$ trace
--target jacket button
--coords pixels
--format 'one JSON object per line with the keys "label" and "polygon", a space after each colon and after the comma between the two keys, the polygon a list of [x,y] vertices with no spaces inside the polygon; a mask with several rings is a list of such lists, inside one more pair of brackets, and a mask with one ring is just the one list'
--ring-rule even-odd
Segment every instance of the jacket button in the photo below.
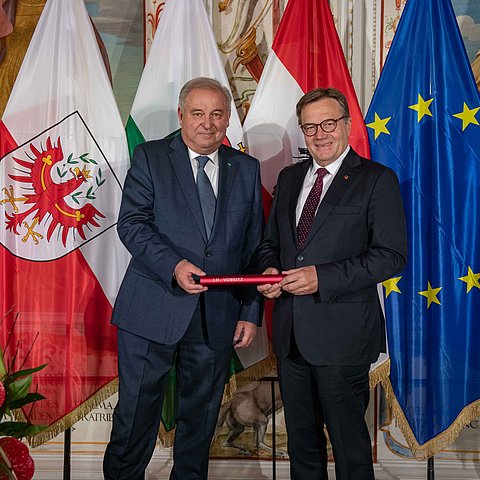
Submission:
{"label": "jacket button", "polygon": [[209,257],[213,254],[209,251],[207,251],[205,254],[206,257]]}
{"label": "jacket button", "polygon": [[301,262],[302,260],[303,262],[304,258],[302,255],[298,255],[300,256],[297,256],[297,260]]}

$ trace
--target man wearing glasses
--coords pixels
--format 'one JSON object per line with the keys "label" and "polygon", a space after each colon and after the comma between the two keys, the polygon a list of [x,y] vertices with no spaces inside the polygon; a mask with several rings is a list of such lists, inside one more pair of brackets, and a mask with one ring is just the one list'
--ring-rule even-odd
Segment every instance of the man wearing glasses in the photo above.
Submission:
{"label": "man wearing glasses", "polygon": [[259,286],[258,290],[268,298],[276,298],[273,322],[273,342],[278,361],[278,373],[285,411],[292,480],[328,479],[326,439],[323,428],[325,423],[333,449],[337,480],[374,480],[370,437],[364,417],[369,399],[369,367],[386,348],[384,319],[377,291],[377,284],[398,274],[406,264],[406,234],[404,214],[397,176],[390,169],[357,155],[348,144],[352,121],[345,97],[339,90],[318,88],[307,93],[298,102],[296,112],[311,159],[287,167],[279,175],[275,198],[263,241],[257,252],[261,271],[268,274],[281,272],[287,275],[278,283]]}

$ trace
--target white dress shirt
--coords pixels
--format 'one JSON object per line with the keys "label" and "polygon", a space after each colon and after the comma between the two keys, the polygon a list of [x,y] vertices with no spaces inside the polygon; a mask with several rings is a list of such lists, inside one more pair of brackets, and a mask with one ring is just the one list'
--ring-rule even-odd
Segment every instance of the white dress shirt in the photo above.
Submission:
{"label": "white dress shirt", "polygon": [[[313,186],[317,177],[316,172],[320,166],[312,159],[312,163],[305,177],[303,184],[302,189],[298,198],[296,209],[296,224],[297,226],[305,203],[309,193]],[[322,201],[332,182],[350,149],[350,146],[347,146],[346,150],[342,153],[338,159],[325,167],[328,172],[323,178],[323,187],[319,205]]]}
{"label": "white dress shirt", "polygon": [[219,165],[218,150],[208,155],[203,155],[199,154],[188,148],[188,151],[192,169],[195,181],[196,183],[197,174],[199,166],[199,163],[196,157],[201,156],[206,156],[211,160],[207,162],[204,168],[204,170],[211,183],[215,196],[218,197],[218,187]]}

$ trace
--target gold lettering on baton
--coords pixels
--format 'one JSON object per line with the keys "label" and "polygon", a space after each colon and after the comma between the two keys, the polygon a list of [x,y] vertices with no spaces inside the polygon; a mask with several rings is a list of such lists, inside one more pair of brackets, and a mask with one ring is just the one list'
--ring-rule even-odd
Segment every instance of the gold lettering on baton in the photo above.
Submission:
{"label": "gold lettering on baton", "polygon": [[238,282],[242,282],[244,279],[244,277],[212,277],[211,281],[213,282],[211,283],[225,283]]}

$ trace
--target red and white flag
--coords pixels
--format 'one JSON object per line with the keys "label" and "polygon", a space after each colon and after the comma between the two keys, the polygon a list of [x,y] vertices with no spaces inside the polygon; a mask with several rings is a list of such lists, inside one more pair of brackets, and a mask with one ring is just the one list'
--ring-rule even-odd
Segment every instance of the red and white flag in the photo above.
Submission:
{"label": "red and white flag", "polygon": [[348,100],[352,121],[351,146],[361,155],[369,157],[368,138],[362,115],[341,45],[327,0],[289,0],[282,19],[244,124],[244,128],[249,153],[260,160],[262,180],[267,191],[271,193],[275,184],[279,172],[299,157],[299,148],[306,147],[295,114],[295,105],[303,94],[314,88],[321,87],[334,87],[343,92]]}
{"label": "red and white flag", "polygon": [[35,403],[30,417],[31,423],[48,425],[48,429],[33,440],[34,444],[42,443],[72,425],[116,389],[116,331],[110,324],[113,303],[128,262],[128,254],[118,240],[115,228],[121,197],[121,188],[128,165],[128,153],[124,129],[85,5],[84,0],[48,0],[30,44],[0,124],[0,283],[2,287],[0,299],[0,318],[13,307],[13,312],[2,321],[0,342],[4,346],[15,316],[16,321],[6,354],[6,362],[17,352],[17,361],[21,364],[38,333],[38,337],[24,368],[47,363],[47,367],[33,376],[38,390],[47,399]]}

